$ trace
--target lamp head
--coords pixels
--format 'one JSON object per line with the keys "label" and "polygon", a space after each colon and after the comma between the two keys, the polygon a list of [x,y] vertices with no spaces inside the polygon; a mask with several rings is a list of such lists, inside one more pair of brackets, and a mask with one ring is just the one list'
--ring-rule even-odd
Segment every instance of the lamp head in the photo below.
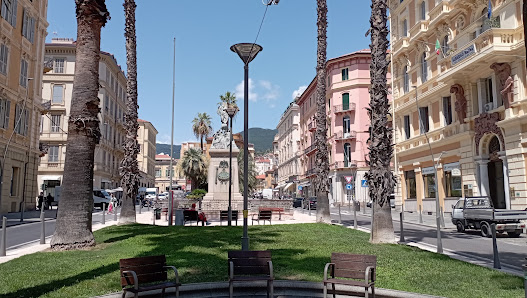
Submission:
{"label": "lamp head", "polygon": [[238,111],[239,110],[235,107],[229,107],[225,109],[225,112],[230,116],[228,117],[233,118],[236,114]]}
{"label": "lamp head", "polygon": [[263,50],[263,49],[260,45],[252,43],[239,43],[230,47],[231,51],[232,51],[238,54],[241,59],[244,63],[245,64],[249,64],[256,56],[259,52]]}

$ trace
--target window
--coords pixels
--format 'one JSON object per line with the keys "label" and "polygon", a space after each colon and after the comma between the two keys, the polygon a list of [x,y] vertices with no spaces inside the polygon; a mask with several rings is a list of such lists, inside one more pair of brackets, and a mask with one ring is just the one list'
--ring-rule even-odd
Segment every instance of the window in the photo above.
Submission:
{"label": "window", "polygon": [[429,120],[428,107],[420,107],[419,109],[420,127],[420,132],[421,134],[425,133],[429,131]]}
{"label": "window", "polygon": [[343,130],[344,134],[346,134],[350,132],[350,118],[349,116],[345,116],[344,118],[343,116]]}
{"label": "window", "polygon": [[344,93],[342,96],[342,102],[343,108],[342,110],[344,111],[349,110],[349,93]]}
{"label": "window", "polygon": [[442,52],[443,50],[442,55],[443,57],[447,56],[450,49],[449,50],[448,39],[448,35],[445,35],[445,36],[442,41]]}
{"label": "window", "polygon": [[404,66],[403,73],[403,89],[404,93],[408,93],[409,91],[409,81],[408,66]]}
{"label": "window", "polygon": [[2,19],[3,18],[10,24],[14,27],[16,27],[17,15],[17,0],[2,0],[1,15]]}
{"label": "window", "polygon": [[349,75],[348,68],[344,68],[343,70],[342,68],[342,81],[345,81],[349,79]]}
{"label": "window", "polygon": [[161,169],[155,169],[155,177],[161,177]]}
{"label": "window", "polygon": [[348,167],[351,162],[351,147],[349,143],[345,143],[344,146],[344,167]]}
{"label": "window", "polygon": [[48,162],[52,163],[60,161],[59,160],[59,146],[50,146],[48,150]]}
{"label": "window", "polygon": [[32,43],[34,42],[35,22],[35,18],[31,17],[29,13],[28,13],[26,9],[24,9],[23,14],[22,35]]}
{"label": "window", "polygon": [[21,59],[20,79],[20,85],[23,87],[27,87],[27,79],[28,67],[28,63],[25,59]]}
{"label": "window", "polygon": [[52,133],[56,133],[60,132],[61,116],[62,115],[51,115],[51,131]]}
{"label": "window", "polygon": [[63,92],[64,86],[62,85],[53,85],[53,89],[52,102],[54,104],[62,104],[63,102]]}
{"label": "window", "polygon": [[423,83],[427,81],[428,71],[428,69],[426,57],[426,53],[423,53],[421,57],[421,82]]}
{"label": "window", "polygon": [[435,198],[436,194],[435,175],[436,174],[423,174],[424,187],[425,193],[425,198]]}
{"label": "window", "polygon": [[411,171],[405,171],[404,174],[406,182],[406,185],[407,199],[416,199],[416,182],[415,173],[412,169]]}
{"label": "window", "polygon": [[107,113],[109,109],[109,96],[107,95],[105,95],[104,100],[104,108]]}
{"label": "window", "polygon": [[7,129],[9,124],[10,108],[10,101],[5,99],[1,99],[0,102],[0,128]]}
{"label": "window", "polygon": [[8,61],[8,55],[9,51],[8,47],[4,44],[1,44],[0,47],[0,73],[7,75]]}
{"label": "window", "polygon": [[64,73],[64,69],[65,59],[63,58],[55,58],[54,61],[53,68],[53,72],[56,73]]}
{"label": "window", "polygon": [[[451,124],[452,122],[452,113],[451,98],[450,96],[448,97],[443,97],[442,99],[443,103],[443,107],[444,125],[446,126]],[[464,121],[462,120],[464,119],[460,119],[460,122]]]}
{"label": "window", "polygon": [[490,78],[488,78],[484,79],[484,89],[485,103],[489,103],[493,102],[493,84],[491,76]]}
{"label": "window", "polygon": [[410,131],[410,117],[409,115],[405,115],[404,118],[404,132],[406,139],[410,139],[411,136]]}
{"label": "window", "polygon": [[421,20],[426,20],[426,5],[425,1],[422,1],[420,5],[420,14]]}
{"label": "window", "polygon": [[402,34],[400,34],[404,37],[407,37],[408,35],[408,26],[406,18],[404,21],[403,19],[402,30]]}
{"label": "window", "polygon": [[26,136],[28,131],[29,119],[29,113],[28,109],[22,106],[22,104],[18,104],[16,105],[15,114],[15,132],[20,135]]}
{"label": "window", "polygon": [[454,176],[452,175],[452,171],[445,171],[446,192],[446,197],[462,197],[461,182],[462,181],[461,176]]}
{"label": "window", "polygon": [[10,191],[10,196],[17,196],[18,192],[20,169],[21,168],[16,167],[12,167],[12,173]]}

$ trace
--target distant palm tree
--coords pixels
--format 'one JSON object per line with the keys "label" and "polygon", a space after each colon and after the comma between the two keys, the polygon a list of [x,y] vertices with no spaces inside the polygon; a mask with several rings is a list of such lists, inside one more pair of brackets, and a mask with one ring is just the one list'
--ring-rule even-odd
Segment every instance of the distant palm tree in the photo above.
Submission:
{"label": "distant palm tree", "polygon": [[126,99],[125,126],[127,134],[126,141],[124,145],[124,157],[121,162],[120,173],[123,190],[123,203],[119,220],[119,224],[136,223],[135,203],[140,180],[140,172],[138,166],[137,155],[139,152],[139,145],[137,140],[138,122],[138,108],[137,99],[138,95],[137,88],[137,58],[136,43],[135,14],[136,4],[134,0],[124,0],[126,49],[127,55],[127,94]]}
{"label": "distant palm tree", "polygon": [[67,152],[64,169],[63,188],[57,216],[55,231],[51,241],[51,248],[57,250],[80,249],[95,245],[95,241],[92,231],[93,183],[94,152],[101,135],[100,130],[100,123],[98,118],[100,101],[98,95],[101,28],[106,24],[109,14],[104,0],[75,0],[76,7],[77,31],[75,74],[73,84],[71,109],[68,123]]}
{"label": "distant palm tree", "polygon": [[370,239],[371,243],[394,243],[394,234],[389,195],[393,192],[395,185],[395,179],[391,170],[390,163],[393,155],[392,138],[392,131],[387,116],[390,112],[388,99],[387,74],[389,62],[387,58],[388,44],[387,36],[389,32],[387,25],[387,0],[372,0],[370,24],[371,46],[370,44],[371,54],[370,75],[371,83],[369,115],[371,124],[369,140],[369,172],[365,175],[368,182],[370,198],[373,202],[373,215]]}
{"label": "distant palm tree", "polygon": [[220,107],[224,102],[226,103],[228,107],[235,107],[238,111],[239,109],[239,107],[237,105],[237,100],[235,94],[228,91],[224,94],[226,95],[220,95],[220,100],[221,100],[218,104]]}
{"label": "distant palm tree", "polygon": [[182,175],[186,177],[191,180],[191,185],[192,189],[196,189],[202,181],[206,179],[207,175],[207,171],[208,163],[206,157],[203,152],[198,149],[194,148],[190,148],[184,152],[182,157],[179,161],[177,165],[177,171]]}
{"label": "distant palm tree", "polygon": [[[248,193],[252,193],[256,190],[258,183],[257,178],[256,180],[257,173],[255,164],[254,159],[250,154],[248,160]],[[244,187],[244,157],[243,159],[244,154],[244,150],[240,150],[238,154],[238,166],[239,170],[238,174],[240,193],[243,193]]]}
{"label": "distant palm tree", "polygon": [[326,100],[326,73],[327,39],[327,0],[317,0],[317,11],[318,15],[317,20],[318,31],[317,42],[317,63],[316,67],[317,73],[316,97],[317,109],[315,116],[316,120],[315,145],[317,149],[315,157],[316,159],[316,169],[315,186],[317,197],[317,214],[316,216],[317,222],[331,223],[328,194],[329,190],[329,157],[327,145]]}
{"label": "distant palm tree", "polygon": [[197,117],[192,120],[192,124],[193,124],[192,128],[194,135],[195,133],[196,138],[200,139],[201,144],[201,148],[202,152],[204,148],[203,145],[203,139],[211,135],[213,131],[211,124],[211,116],[206,113],[198,113]]}

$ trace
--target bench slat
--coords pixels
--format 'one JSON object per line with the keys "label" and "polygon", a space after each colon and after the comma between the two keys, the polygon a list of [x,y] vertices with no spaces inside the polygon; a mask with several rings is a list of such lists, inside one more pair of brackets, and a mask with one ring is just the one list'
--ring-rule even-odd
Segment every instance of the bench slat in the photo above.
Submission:
{"label": "bench slat", "polygon": [[271,251],[229,251],[228,253],[228,257],[229,259],[234,258],[261,258],[263,257],[271,259]]}
{"label": "bench slat", "polygon": [[333,260],[339,260],[363,262],[376,263],[376,256],[372,255],[360,255],[352,254],[336,253],[332,253],[331,258]]}
{"label": "bench slat", "polygon": [[353,280],[337,279],[328,279],[323,282],[326,283],[342,284],[347,285],[364,287],[368,287],[374,284],[373,282],[366,282]]}
{"label": "bench slat", "polygon": [[139,266],[147,264],[162,264],[161,266],[167,265],[166,264],[166,259],[165,255],[159,255],[157,256],[150,256],[134,258],[122,259],[121,258],[119,262],[121,268],[125,267],[134,266]]}
{"label": "bench slat", "polygon": [[[158,272],[146,274],[139,274],[137,275],[138,279],[138,283],[141,284],[153,282],[166,281],[167,279],[167,273],[166,271],[164,272]],[[126,277],[121,277],[121,284],[122,286],[129,285],[134,285],[134,281],[132,275],[128,273]]]}
{"label": "bench slat", "polygon": [[255,275],[253,274],[260,275],[269,275],[270,273],[269,268],[268,266],[264,267],[260,266],[240,266],[234,268],[234,274],[237,275]]}
{"label": "bench slat", "polygon": [[237,267],[252,266],[262,266],[267,267],[268,265],[268,261],[272,260],[269,258],[263,257],[265,258],[252,259],[254,258],[230,259],[230,261],[232,261],[235,268]]}
{"label": "bench slat", "polygon": [[147,274],[166,271],[167,270],[162,267],[166,265],[164,264],[146,264],[142,265],[130,266],[125,267],[121,267],[121,272],[124,271],[133,271],[138,275],[143,274]]}
{"label": "bench slat", "polygon": [[149,285],[141,287],[137,290],[136,290],[133,288],[127,288],[123,290],[131,292],[133,293],[147,291],[153,290],[166,288],[173,287],[181,286],[181,283],[168,282],[166,283],[151,285]]}
{"label": "bench slat", "polygon": [[340,269],[336,268],[335,271],[335,277],[344,278],[360,279],[364,279],[365,275],[365,270],[359,269],[360,270],[346,269]]}

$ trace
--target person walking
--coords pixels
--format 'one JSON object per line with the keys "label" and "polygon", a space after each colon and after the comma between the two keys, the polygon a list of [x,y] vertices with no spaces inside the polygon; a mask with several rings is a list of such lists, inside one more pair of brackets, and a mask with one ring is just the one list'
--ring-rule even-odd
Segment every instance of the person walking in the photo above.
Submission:
{"label": "person walking", "polygon": [[45,206],[44,208],[45,210],[52,209],[52,206],[51,205],[53,201],[53,197],[49,192],[48,194],[45,201]]}
{"label": "person walking", "polygon": [[42,210],[42,205],[44,201],[44,197],[43,192],[40,192],[39,196],[38,197],[37,206],[38,210]]}

